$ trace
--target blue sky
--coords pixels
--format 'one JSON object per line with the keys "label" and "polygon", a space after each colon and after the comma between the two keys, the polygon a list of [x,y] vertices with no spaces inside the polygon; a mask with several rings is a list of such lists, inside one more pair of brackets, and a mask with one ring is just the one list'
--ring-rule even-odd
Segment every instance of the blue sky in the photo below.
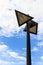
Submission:
{"label": "blue sky", "polygon": [[32,65],[35,65],[33,64],[37,65],[40,64],[38,65],[43,65],[43,0],[0,0],[0,65],[18,65],[16,64],[21,65],[26,65],[26,33],[22,30],[24,30],[26,24],[25,24],[20,27],[18,25],[16,16],[15,11],[15,9],[29,15],[34,17],[34,22],[35,20],[38,24],[38,34],[37,35],[31,34],[30,35],[31,40],[30,38],[31,46],[31,51]]}

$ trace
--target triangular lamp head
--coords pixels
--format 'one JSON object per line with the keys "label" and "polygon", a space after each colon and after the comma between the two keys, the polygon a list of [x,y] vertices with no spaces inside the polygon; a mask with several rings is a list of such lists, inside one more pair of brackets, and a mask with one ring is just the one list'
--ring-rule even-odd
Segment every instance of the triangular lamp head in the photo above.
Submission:
{"label": "triangular lamp head", "polygon": [[15,11],[17,18],[19,26],[23,25],[25,23],[30,22],[28,21],[34,18],[30,16],[23,13],[16,10]]}
{"label": "triangular lamp head", "polygon": [[[28,25],[30,25],[29,33],[36,34],[37,34],[38,25],[39,24],[33,21],[29,22]],[[27,31],[27,25],[24,30],[26,33]]]}

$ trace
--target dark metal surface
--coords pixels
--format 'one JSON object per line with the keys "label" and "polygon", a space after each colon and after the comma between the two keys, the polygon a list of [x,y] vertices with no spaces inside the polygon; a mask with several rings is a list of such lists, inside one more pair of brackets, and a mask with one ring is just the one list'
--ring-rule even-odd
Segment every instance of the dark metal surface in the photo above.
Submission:
{"label": "dark metal surface", "polygon": [[17,18],[19,26],[24,25],[22,24],[26,23],[32,19],[34,18],[30,16],[23,13],[16,10],[15,11]]}
{"label": "dark metal surface", "polygon": [[[34,22],[33,20],[30,20],[30,22],[28,22],[28,27],[30,25],[29,32],[33,34],[37,34],[37,29],[38,29],[38,23]],[[26,27],[24,29],[25,32],[27,32],[27,24]],[[31,23],[29,24],[29,23]]]}
{"label": "dark metal surface", "polygon": [[31,50],[30,39],[30,35],[29,31],[30,25],[29,27],[27,22],[27,65],[31,65]]}

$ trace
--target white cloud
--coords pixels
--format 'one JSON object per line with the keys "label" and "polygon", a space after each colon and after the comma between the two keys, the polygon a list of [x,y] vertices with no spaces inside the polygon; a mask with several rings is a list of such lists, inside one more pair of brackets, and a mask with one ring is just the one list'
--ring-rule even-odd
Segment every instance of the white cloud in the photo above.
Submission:
{"label": "white cloud", "polygon": [[[43,8],[42,10],[43,6],[43,2],[42,4],[43,0],[35,0],[37,1],[31,0],[24,0],[26,1],[22,0],[18,0],[18,1],[13,0],[13,3],[14,1],[16,5],[16,9],[17,9],[24,12],[31,15],[35,16],[39,18],[43,16],[42,14],[43,12]],[[19,6],[19,9],[18,8],[17,6]],[[35,6],[35,7],[34,8],[34,6]],[[20,7],[21,7],[21,8],[20,9]]]}
{"label": "white cloud", "polygon": [[37,44],[37,45],[41,47],[43,47],[43,41],[42,41]]}
{"label": "white cloud", "polygon": [[0,45],[0,50],[1,52],[6,50],[7,48],[7,46],[5,45]]}
{"label": "white cloud", "polygon": [[[22,12],[29,14],[34,17],[36,17],[33,19],[37,22],[38,21],[43,21],[43,14],[42,16],[43,12],[43,8],[42,10],[43,6],[43,2],[42,4],[43,0],[35,0],[37,1],[33,0],[32,1],[30,0],[24,0],[26,1],[22,0],[10,0],[12,1],[8,0],[0,0],[0,29],[1,27],[0,32],[0,36],[4,36],[9,37],[14,35],[14,33],[18,33],[20,31],[22,27],[19,28],[16,17],[14,9],[15,10],[16,9]],[[35,7],[34,8],[34,6],[35,6]]]}
{"label": "white cloud", "polygon": [[37,46],[36,48],[35,46],[31,51],[37,52],[38,50]]}
{"label": "white cloud", "polygon": [[[19,65],[21,61],[22,63],[22,65],[25,64],[26,58],[23,56],[18,54],[21,54],[14,51],[10,50],[10,48],[2,42],[0,42],[0,65],[17,65],[17,62]],[[23,62],[24,62],[24,63],[23,64]]]}
{"label": "white cloud", "polygon": [[38,25],[38,29],[39,33],[43,33],[43,22],[40,22]]}
{"label": "white cloud", "polygon": [[39,22],[38,24],[38,28],[37,32],[38,30],[37,35],[31,35],[32,39],[36,39],[36,40],[38,44],[39,45],[43,43],[43,22]]}
{"label": "white cloud", "polygon": [[[14,33],[18,33],[21,28],[18,27],[18,24],[16,18],[15,12],[14,9],[10,11],[9,11],[9,9],[12,5],[15,6],[9,2],[8,0],[6,1],[6,0],[4,0],[4,2],[3,1],[0,1],[0,3],[2,3],[0,7],[0,27],[1,29],[0,29],[0,36],[6,36],[6,37],[9,37],[14,35]],[[2,2],[3,2],[3,3]],[[3,7],[2,6],[3,6]]]}
{"label": "white cloud", "polygon": [[43,65],[43,62],[41,61],[36,61],[38,62],[33,62],[33,64],[38,65]]}
{"label": "white cloud", "polygon": [[0,60],[0,65],[15,65],[15,63],[13,62],[6,61],[2,60]]}
{"label": "white cloud", "polygon": [[40,64],[38,65],[43,65],[43,62],[38,62],[37,65]]}
{"label": "white cloud", "polygon": [[41,56],[41,60],[43,60],[43,56]]}
{"label": "white cloud", "polygon": [[22,64],[20,65],[26,65],[23,61],[17,62],[10,61],[12,62],[8,61],[0,60],[0,65],[15,65],[20,64],[18,65]]}
{"label": "white cloud", "polygon": [[22,50],[26,50],[26,48],[22,48]]}
{"label": "white cloud", "polygon": [[15,52],[9,52],[10,56],[14,58],[16,58],[22,60],[26,60],[26,58],[22,56],[19,56],[19,54]]}

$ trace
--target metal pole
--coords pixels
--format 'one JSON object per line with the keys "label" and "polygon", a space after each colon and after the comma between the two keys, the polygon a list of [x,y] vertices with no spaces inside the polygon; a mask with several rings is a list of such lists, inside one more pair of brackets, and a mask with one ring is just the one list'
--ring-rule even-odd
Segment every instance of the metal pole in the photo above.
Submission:
{"label": "metal pole", "polygon": [[27,65],[31,65],[31,53],[30,42],[30,33],[29,28],[30,30],[30,25],[31,24],[27,23]]}

